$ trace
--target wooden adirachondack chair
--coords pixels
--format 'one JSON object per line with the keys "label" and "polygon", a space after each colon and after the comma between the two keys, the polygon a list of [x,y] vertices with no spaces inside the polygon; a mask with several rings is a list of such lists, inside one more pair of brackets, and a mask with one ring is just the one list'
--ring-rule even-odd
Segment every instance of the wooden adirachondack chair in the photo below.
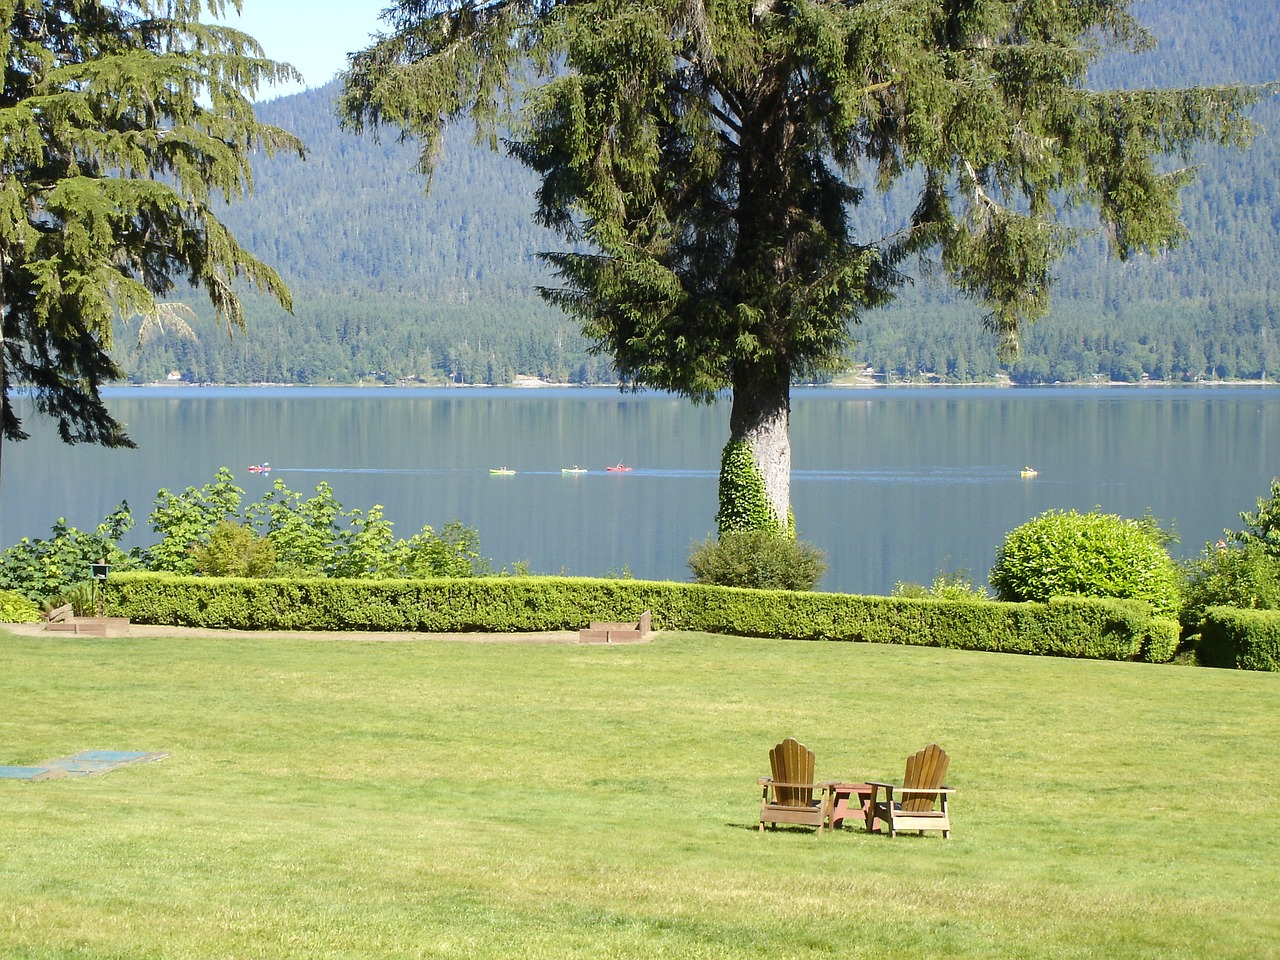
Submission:
{"label": "wooden adirachondack chair", "polygon": [[[946,839],[949,835],[948,796],[955,791],[942,784],[950,761],[947,755],[937,744],[931,744],[908,758],[903,784],[896,785],[872,781],[871,814],[867,819],[868,829],[872,829],[876,819],[886,823],[891,837],[903,830],[939,830]],[[883,789],[885,796],[881,800],[879,794]]]}
{"label": "wooden adirachondack chair", "polygon": [[793,738],[787,738],[770,750],[772,776],[759,778],[758,782],[763,788],[759,830],[763,832],[765,824],[790,823],[816,826],[818,834],[822,833],[827,814],[827,784],[814,784],[815,754]]}

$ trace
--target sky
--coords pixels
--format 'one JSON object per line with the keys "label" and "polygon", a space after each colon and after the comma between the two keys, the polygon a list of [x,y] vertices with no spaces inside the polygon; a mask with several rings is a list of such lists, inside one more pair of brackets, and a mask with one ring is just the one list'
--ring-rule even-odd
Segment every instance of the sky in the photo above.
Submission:
{"label": "sky", "polygon": [[259,92],[260,99],[267,99],[323,85],[347,65],[346,54],[368,46],[370,34],[382,27],[378,19],[379,12],[391,5],[391,0],[243,0],[239,17],[229,5],[225,22],[253,36],[271,59],[290,63],[302,73],[305,82],[301,85],[265,89]]}

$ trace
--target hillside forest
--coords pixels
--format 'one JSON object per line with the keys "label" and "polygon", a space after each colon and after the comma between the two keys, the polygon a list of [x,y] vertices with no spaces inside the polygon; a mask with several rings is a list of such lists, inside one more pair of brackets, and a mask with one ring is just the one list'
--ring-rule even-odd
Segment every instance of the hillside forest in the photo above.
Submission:
{"label": "hillside forest", "polygon": [[[335,118],[336,83],[260,104],[259,117],[302,138],[309,150],[306,160],[280,156],[256,164],[254,195],[224,209],[224,219],[245,247],[279,271],[294,293],[293,314],[245,290],[248,331],[231,336],[198,310],[195,322],[139,331],[126,325],[117,334],[114,355],[132,382],[500,384],[527,377],[562,383],[597,384],[615,380],[608,357],[593,354],[574,322],[540,300],[536,287],[554,283],[537,256],[561,241],[532,222],[534,178],[512,158],[471,142],[468,128],[451,130],[429,189],[415,169],[415,145],[344,132]],[[847,373],[886,382],[1053,382],[1275,379],[1280,363],[1280,106],[1275,97],[1252,109],[1259,133],[1247,151],[1202,150],[1196,180],[1184,193],[1182,213],[1191,238],[1175,250],[1122,264],[1108,255],[1105,239],[1091,229],[1057,271],[1051,314],[1025,332],[1020,356],[1002,364],[979,307],[952,294],[924,261],[914,267],[913,281],[890,307],[868,314],[856,329]],[[1156,51],[1104,59],[1092,79],[1097,86],[1140,87],[1280,80],[1280,7],[1237,0],[1141,0],[1134,10],[1160,41]],[[889,235],[911,215],[905,196],[869,193],[852,215],[867,239]]]}

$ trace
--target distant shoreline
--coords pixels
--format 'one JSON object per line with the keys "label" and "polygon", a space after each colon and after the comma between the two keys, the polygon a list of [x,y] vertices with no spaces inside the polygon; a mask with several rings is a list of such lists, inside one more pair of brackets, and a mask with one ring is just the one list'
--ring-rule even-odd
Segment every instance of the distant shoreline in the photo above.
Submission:
{"label": "distant shoreline", "polygon": [[[624,388],[619,384],[588,384],[560,383],[522,378],[509,383],[483,384],[430,383],[415,381],[308,384],[284,382],[261,382],[241,383],[169,381],[112,384],[103,389],[113,391],[235,389],[241,390],[268,389],[371,391],[394,389],[399,390],[472,391],[499,390],[580,390],[584,391],[603,390],[617,391]],[[828,383],[806,383],[792,385],[795,390],[824,389],[847,391],[897,389],[1027,389],[1192,388],[1276,387],[1277,381],[1270,378],[1258,379],[1177,381],[1148,379],[1136,382],[1103,380],[1018,384],[1006,379],[991,381],[952,382],[896,380],[887,383],[879,380],[835,381]],[[666,393],[650,388],[643,388],[642,393]]]}

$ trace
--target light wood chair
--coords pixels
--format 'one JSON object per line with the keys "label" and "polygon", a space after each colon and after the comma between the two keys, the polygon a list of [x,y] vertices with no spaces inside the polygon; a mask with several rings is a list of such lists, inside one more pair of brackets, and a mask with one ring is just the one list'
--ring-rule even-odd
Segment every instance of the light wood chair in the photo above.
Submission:
{"label": "light wood chair", "polygon": [[[871,815],[867,817],[868,831],[874,830],[876,819],[887,825],[890,837],[902,830],[919,830],[922,836],[925,830],[940,831],[945,839],[950,833],[948,798],[955,791],[942,783],[949,765],[948,755],[936,744],[931,744],[908,758],[903,783],[898,785],[872,781]],[[880,791],[884,791],[884,798],[880,799]]]}
{"label": "light wood chair", "polygon": [[787,738],[770,750],[772,776],[759,778],[757,783],[762,786],[762,797],[759,829],[763,833],[766,822],[775,827],[779,822],[816,826],[818,834],[822,834],[828,811],[827,783],[814,783],[815,753],[793,738]]}

